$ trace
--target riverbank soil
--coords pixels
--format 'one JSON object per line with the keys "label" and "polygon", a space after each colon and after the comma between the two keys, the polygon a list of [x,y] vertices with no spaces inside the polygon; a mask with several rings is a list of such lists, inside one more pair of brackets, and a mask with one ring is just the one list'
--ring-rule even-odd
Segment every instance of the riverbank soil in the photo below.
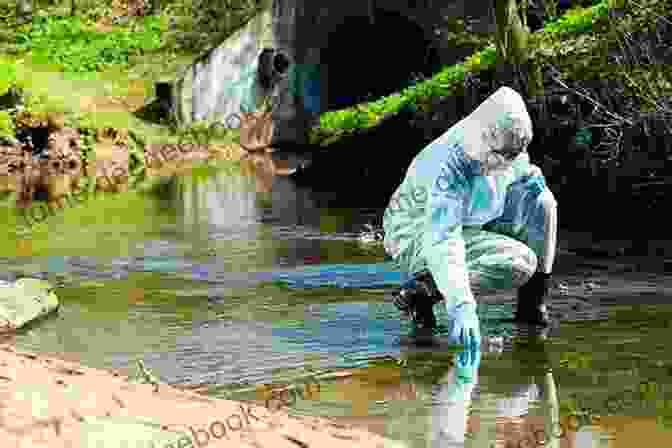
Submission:
{"label": "riverbank soil", "polygon": [[[315,447],[394,447],[397,443],[365,431],[311,417],[291,417],[280,411],[271,412],[264,407],[232,401],[208,398],[164,384],[159,384],[156,392],[153,384],[131,383],[117,373],[85,367],[73,362],[17,350],[6,341],[0,348],[0,438],[4,446],[59,447],[86,447],[85,441],[90,441],[93,433],[112,428],[118,438],[128,434],[121,425],[143,422],[155,432],[165,433],[164,439],[154,436],[139,443],[137,439],[127,440],[128,446],[183,447],[193,446],[224,447],[268,447],[278,448]],[[157,440],[175,440],[174,444],[162,444]],[[207,444],[205,432],[214,427]],[[225,430],[225,436],[215,439],[212,434],[222,435]],[[223,424],[229,425],[229,430],[223,429]]]}

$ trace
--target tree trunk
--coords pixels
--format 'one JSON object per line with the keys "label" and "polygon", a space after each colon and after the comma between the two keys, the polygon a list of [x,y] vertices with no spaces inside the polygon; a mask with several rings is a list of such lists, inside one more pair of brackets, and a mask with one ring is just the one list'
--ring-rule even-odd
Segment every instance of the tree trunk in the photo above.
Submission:
{"label": "tree trunk", "polygon": [[495,14],[497,29],[496,36],[496,40],[498,60],[503,63],[523,63],[527,58],[527,44],[528,30],[524,25],[520,15],[517,0],[495,0]]}
{"label": "tree trunk", "polygon": [[498,67],[498,77],[503,84],[513,84],[516,89],[522,92],[526,92],[528,96],[535,96],[543,93],[543,86],[540,66],[534,61],[529,59],[528,52],[528,41],[529,29],[527,25],[527,0],[493,0],[497,28],[496,35],[496,40]]}
{"label": "tree trunk", "polygon": [[73,17],[76,15],[76,0],[71,0],[71,3],[70,16]]}

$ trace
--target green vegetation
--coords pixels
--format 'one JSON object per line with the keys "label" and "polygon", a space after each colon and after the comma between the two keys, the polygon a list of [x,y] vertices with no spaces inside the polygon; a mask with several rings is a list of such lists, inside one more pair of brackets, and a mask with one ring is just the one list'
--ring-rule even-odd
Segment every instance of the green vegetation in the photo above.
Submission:
{"label": "green vegetation", "polygon": [[[25,24],[17,24],[14,1],[0,0],[0,96],[14,90],[21,94],[22,103],[17,107],[0,111],[0,136],[13,137],[17,128],[44,125],[57,119],[64,126],[78,129],[82,160],[86,168],[95,158],[99,130],[109,128],[128,131],[127,148],[129,155],[129,186],[134,192],[95,195],[97,201],[87,201],[86,207],[76,207],[62,214],[57,211],[48,220],[49,225],[35,225],[30,231],[34,250],[40,251],[49,239],[47,234],[63,225],[96,216],[103,204],[118,204],[127,211],[138,198],[137,193],[153,193],[165,180],[146,177],[144,150],[147,145],[181,143],[229,145],[237,140],[237,130],[212,129],[202,122],[181,130],[170,123],[156,119],[147,105],[154,98],[154,82],[176,79],[207,46],[217,43],[210,33],[215,26],[222,37],[235,31],[255,11],[257,2],[234,1],[246,6],[231,12],[218,11],[222,20],[208,19],[201,13],[228,6],[215,2],[203,8],[202,2],[180,1],[162,2],[163,9],[154,15],[127,16],[129,9],[126,4],[137,0],[77,0],[76,15],[71,15],[69,0],[33,1],[33,19]],[[25,232],[24,219],[13,212],[17,192],[2,192],[0,212],[10,227]],[[194,166],[194,174],[204,176],[211,172],[213,166],[235,169],[238,164],[213,161]],[[80,191],[94,192],[97,179],[90,176],[80,179]],[[212,20],[207,26],[201,22]]]}
{"label": "green vegetation", "polygon": [[[491,44],[466,58],[464,62],[445,67],[431,78],[416,84],[396,94],[350,108],[326,113],[321,116],[319,128],[314,130],[314,134],[320,135],[351,131],[355,129],[374,126],[387,113],[396,112],[404,105],[420,108],[426,108],[432,98],[454,95],[461,90],[466,72],[476,72],[493,68],[497,63],[495,44]],[[568,11],[565,15],[552,22],[547,23],[544,28],[533,35],[531,46],[543,52],[551,52],[568,43],[563,40],[575,38],[582,33],[590,31],[599,23],[604,23],[608,18],[608,2],[605,0],[591,7],[578,7]]]}
{"label": "green vegetation", "polygon": [[[197,135],[199,143],[204,143],[203,123],[195,123],[192,128],[179,130],[167,123],[159,123],[147,114],[140,113],[140,108],[153,97],[154,82],[176,78],[199,55],[243,25],[267,3],[263,1],[225,0],[210,1],[196,0],[161,2],[161,10],[154,15],[127,16],[130,4],[147,10],[147,4],[141,5],[135,0],[76,1],[75,15],[71,15],[71,1],[33,1],[34,14],[30,23],[17,24],[14,2],[0,0],[0,48],[4,54],[0,58],[0,95],[5,94],[12,85],[23,91],[28,99],[25,110],[30,113],[42,114],[59,112],[67,115],[69,124],[84,128],[114,127],[133,130],[143,143],[188,141]],[[208,142],[226,144],[236,140],[236,131],[207,133]],[[0,117],[0,134],[10,134],[14,130],[6,118]]]}
{"label": "green vegetation", "polygon": [[127,66],[131,55],[158,48],[161,44],[161,36],[165,26],[160,17],[151,16],[143,17],[131,27],[121,27],[117,29],[101,32],[95,30],[93,20],[79,17],[58,17],[39,15],[34,17],[31,24],[19,27],[16,37],[19,51],[26,51],[37,63],[56,64],[67,72],[84,72],[101,71],[112,65]]}
{"label": "green vegetation", "polygon": [[[214,129],[207,123],[195,123],[185,130],[156,120],[151,111],[139,111],[153,94],[154,82],[178,77],[193,60],[246,23],[248,19],[269,4],[266,0],[168,1],[157,14],[110,21],[120,0],[97,2],[77,1],[79,16],[67,17],[70,3],[64,1],[50,7],[38,6],[32,22],[18,26],[12,19],[14,5],[0,0],[4,34],[9,28],[15,40],[10,46],[8,35],[0,34],[0,46],[9,49],[0,59],[0,94],[6,93],[12,84],[27,93],[26,110],[43,118],[55,113],[65,114],[69,123],[89,134],[92,129],[107,127],[129,129],[135,138],[130,142],[133,164],[142,159],[139,155],[146,144],[187,142],[229,144],[238,140],[236,130]],[[602,0],[591,6],[589,0],[581,0],[561,17],[548,21],[542,29],[529,35],[527,46],[534,64],[557,67],[557,79],[564,80],[616,79],[624,86],[623,93],[630,96],[641,111],[670,111],[659,99],[668,97],[672,87],[672,75],[660,64],[624,60],[622,64],[609,63],[606,55],[631,44],[627,37],[637,32],[654,32],[652,17],[665,16],[670,7],[663,0]],[[319,126],[310,131],[310,142],[325,144],[343,135],[376,125],[384,115],[408,107],[430,113],[432,104],[442,97],[463,95],[466,76],[495,70],[499,63],[493,37],[466,32],[463,24],[457,19],[445,38],[478,50],[460,63],[445,67],[429,79],[421,80],[395,94],[346,109],[321,114]],[[0,116],[0,135],[9,135],[14,132],[13,114],[4,112]],[[628,121],[623,114],[611,113],[622,122]]]}
{"label": "green vegetation", "polygon": [[[558,78],[580,82],[609,79],[616,80],[623,86],[623,94],[629,96],[628,100],[638,104],[628,105],[641,111],[670,113],[670,108],[660,99],[669,97],[672,90],[672,72],[665,70],[663,61],[651,61],[643,60],[627,63],[613,64],[608,59],[618,50],[624,53],[634,43],[633,36],[637,33],[655,33],[655,18],[663,19],[669,15],[669,6],[665,1],[645,0],[638,2],[623,0],[603,0],[591,6],[578,6],[569,10],[561,17],[546,23],[541,30],[530,34],[528,45],[531,59],[540,66],[552,66],[557,68]],[[494,43],[490,43],[460,63],[445,67],[430,78],[407,88],[396,94],[368,103],[356,105],[346,109],[328,112],[321,116],[319,126],[310,131],[310,142],[326,145],[343,136],[364,128],[375,126],[385,114],[397,112],[404,106],[430,113],[433,102],[442,97],[463,95],[465,75],[496,70],[498,62]],[[605,115],[621,124],[632,124],[636,119],[606,111]]]}

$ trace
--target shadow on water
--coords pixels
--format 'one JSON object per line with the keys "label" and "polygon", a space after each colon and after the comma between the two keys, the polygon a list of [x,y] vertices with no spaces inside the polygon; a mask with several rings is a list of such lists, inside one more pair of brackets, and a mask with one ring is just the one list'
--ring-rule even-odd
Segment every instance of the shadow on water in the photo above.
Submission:
{"label": "shadow on water", "polygon": [[[76,358],[91,366],[128,370],[139,357],[164,381],[201,387],[202,392],[218,396],[242,383],[283,383],[309,368],[340,371],[341,378],[324,380],[316,397],[295,400],[290,411],[327,416],[364,427],[419,447],[434,433],[454,438],[458,446],[536,446],[529,437],[559,418],[569,435],[559,439],[560,447],[627,446],[646,436],[647,446],[668,446],[661,441],[670,436],[672,363],[667,342],[672,316],[670,277],[641,270],[641,264],[612,257],[584,257],[572,251],[572,236],[561,236],[552,310],[560,324],[542,340],[522,338],[498,320],[511,315],[514,303],[512,291],[479,297],[479,312],[487,339],[473,387],[461,396],[450,388],[454,359],[451,350],[413,350],[399,344],[399,337],[409,330],[387,298],[395,274],[383,269],[385,258],[379,243],[363,244],[359,238],[363,225],[376,219],[377,210],[324,208],[320,196],[284,177],[299,161],[276,156],[260,155],[228,169],[195,170],[192,176],[170,178],[154,195],[126,193],[100,198],[52,217],[29,235],[16,234],[11,211],[3,210],[9,238],[3,242],[0,275],[6,281],[25,276],[47,278],[59,284],[60,313],[22,330],[13,339],[19,348]],[[242,394],[239,399],[259,400],[258,396]],[[293,280],[293,288],[278,279]],[[391,358],[405,358],[405,366]],[[345,265],[358,265],[356,273]]]}

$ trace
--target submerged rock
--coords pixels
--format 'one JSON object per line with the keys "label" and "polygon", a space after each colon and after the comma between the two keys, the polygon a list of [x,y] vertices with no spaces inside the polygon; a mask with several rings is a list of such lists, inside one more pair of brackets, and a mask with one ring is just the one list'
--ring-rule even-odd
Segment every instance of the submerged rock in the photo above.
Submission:
{"label": "submerged rock", "polygon": [[57,296],[53,292],[53,286],[48,282],[43,280],[30,278],[22,278],[13,283],[0,281],[0,333],[10,332],[23,326],[58,309],[59,303]]}

